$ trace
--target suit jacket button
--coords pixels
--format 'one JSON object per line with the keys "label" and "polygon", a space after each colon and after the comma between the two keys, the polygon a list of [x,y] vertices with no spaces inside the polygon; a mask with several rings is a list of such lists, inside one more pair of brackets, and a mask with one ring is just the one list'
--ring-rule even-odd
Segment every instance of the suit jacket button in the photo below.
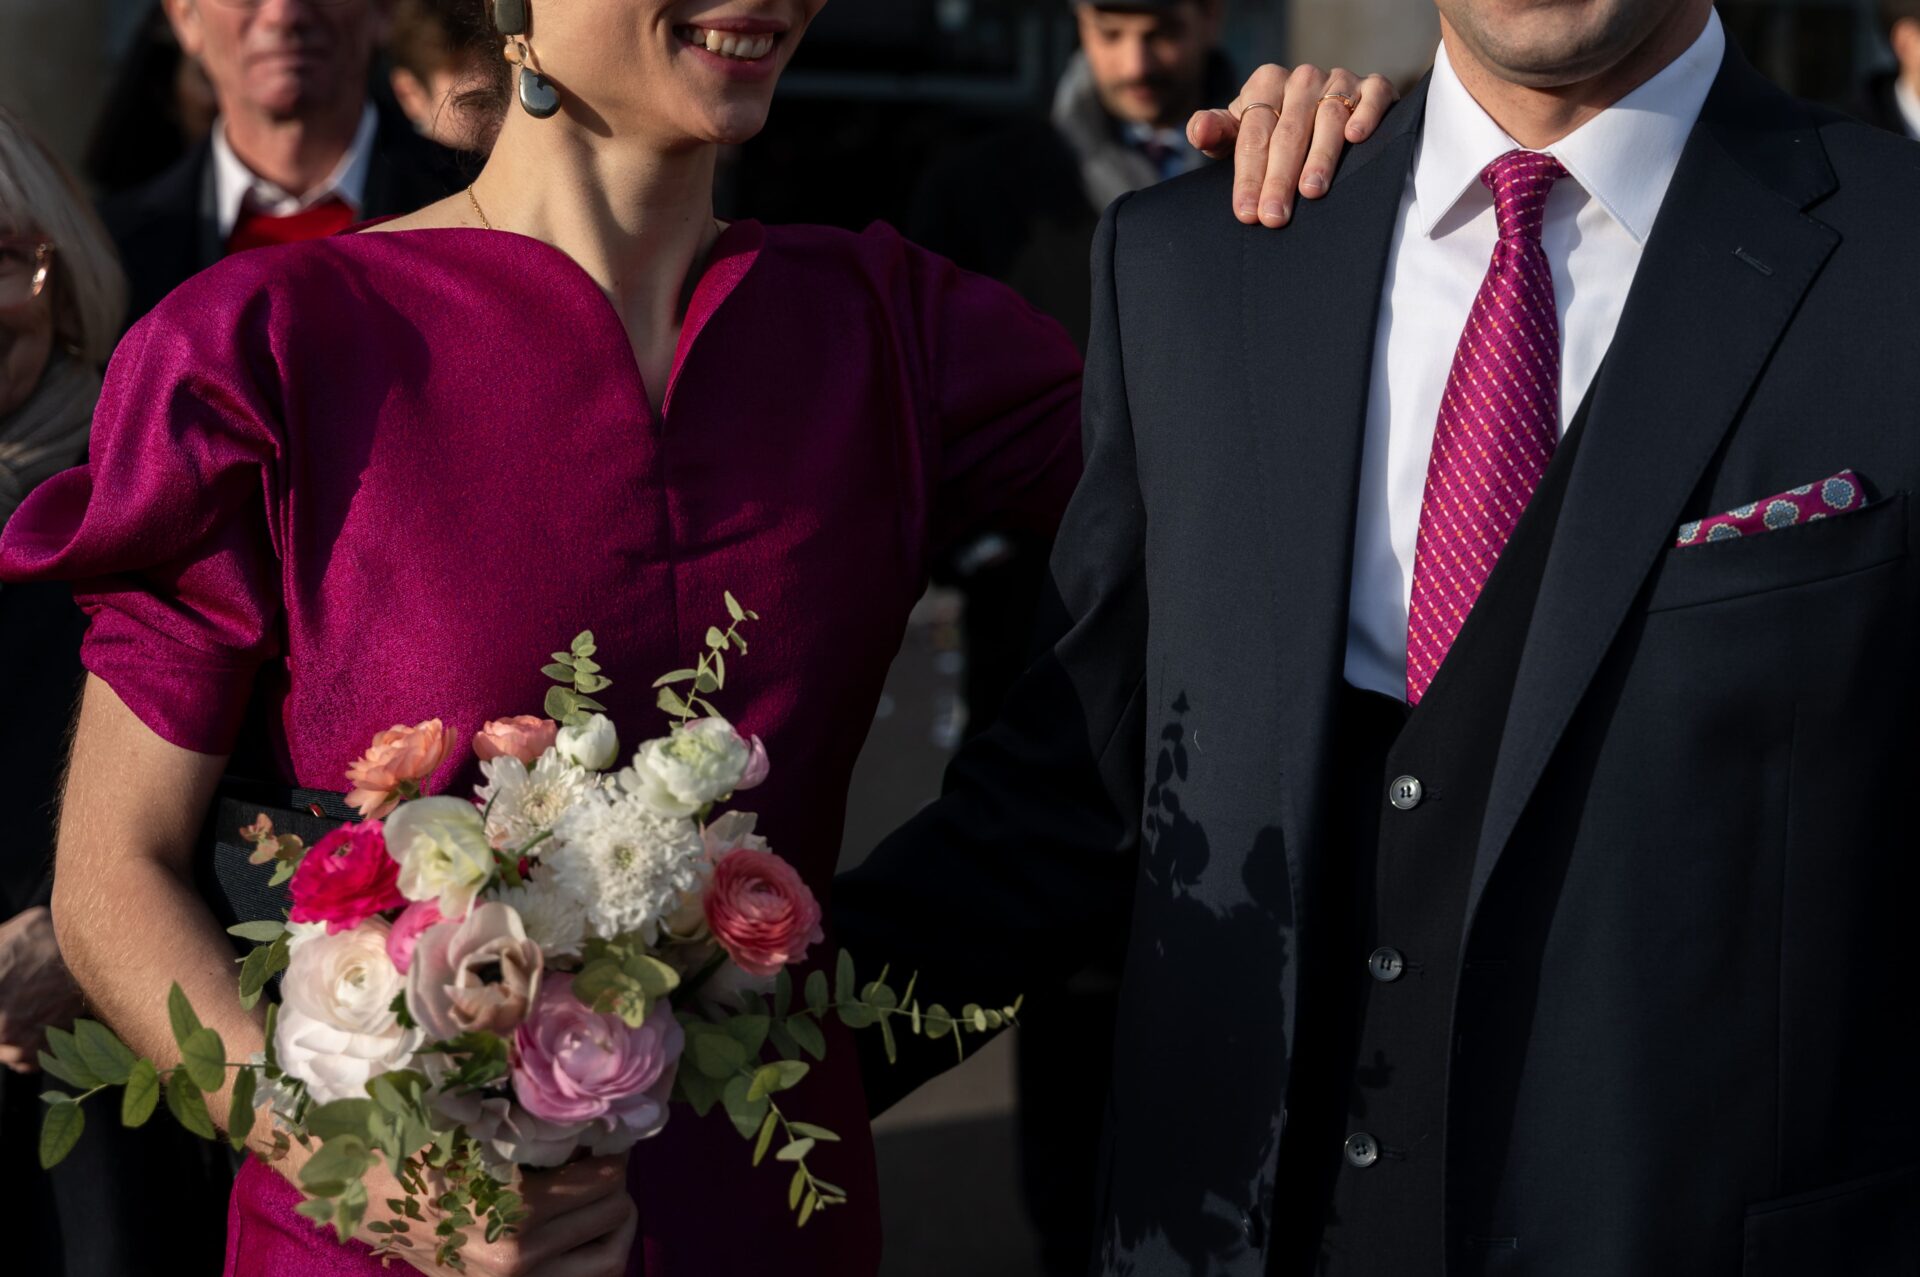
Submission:
{"label": "suit jacket button", "polygon": [[1404,775],[1395,779],[1390,785],[1389,798],[1392,806],[1401,811],[1409,811],[1420,805],[1424,797],[1424,787],[1421,781],[1416,777]]}
{"label": "suit jacket button", "polygon": [[1369,972],[1376,981],[1382,983],[1391,983],[1400,979],[1405,969],[1405,960],[1403,954],[1395,948],[1384,946],[1375,950],[1370,956],[1368,962]]}
{"label": "suit jacket button", "polygon": [[1376,1139],[1370,1133],[1358,1132],[1349,1136],[1345,1144],[1345,1155],[1348,1162],[1355,1167],[1363,1169],[1370,1167],[1376,1163],[1380,1155],[1380,1147]]}

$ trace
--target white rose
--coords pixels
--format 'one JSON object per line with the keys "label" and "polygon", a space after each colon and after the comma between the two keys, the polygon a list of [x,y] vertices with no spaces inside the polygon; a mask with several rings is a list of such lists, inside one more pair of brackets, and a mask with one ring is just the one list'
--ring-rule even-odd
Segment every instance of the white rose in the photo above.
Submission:
{"label": "white rose", "polygon": [[648,741],[639,747],[631,767],[621,773],[620,784],[659,814],[671,817],[687,817],[735,792],[753,760],[753,749],[724,718],[710,718],[692,721],[665,738]]}
{"label": "white rose", "polygon": [[410,901],[437,900],[442,917],[452,920],[463,919],[494,872],[494,859],[481,812],[468,801],[455,797],[429,797],[402,804],[385,823],[384,831],[388,852],[400,864],[399,889]]}
{"label": "white rose", "polygon": [[423,1039],[419,1031],[402,1028],[392,1007],[406,983],[387,955],[388,922],[374,918],[347,932],[308,938],[294,951],[282,985],[282,1004],[276,1019],[275,1052],[281,1069],[305,1083],[312,1098],[319,1103],[364,1096],[366,1083],[375,1075],[407,1067]]}
{"label": "white rose", "polygon": [[554,746],[562,758],[591,772],[600,772],[612,767],[617,759],[619,750],[617,734],[613,724],[604,714],[594,714],[582,725],[561,727]]}

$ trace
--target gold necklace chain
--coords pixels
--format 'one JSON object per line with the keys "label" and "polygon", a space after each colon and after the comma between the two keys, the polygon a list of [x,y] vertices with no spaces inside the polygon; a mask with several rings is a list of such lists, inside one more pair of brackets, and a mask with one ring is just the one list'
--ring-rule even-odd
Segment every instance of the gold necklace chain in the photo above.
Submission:
{"label": "gold necklace chain", "polygon": [[478,200],[473,186],[471,183],[467,189],[468,197],[474,212],[485,229],[492,231],[496,229],[487,217]]}

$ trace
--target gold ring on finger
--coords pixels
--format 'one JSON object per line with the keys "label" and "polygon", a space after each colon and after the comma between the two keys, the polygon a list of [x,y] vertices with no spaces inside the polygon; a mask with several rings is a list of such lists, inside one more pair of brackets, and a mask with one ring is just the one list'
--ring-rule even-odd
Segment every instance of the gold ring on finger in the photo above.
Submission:
{"label": "gold ring on finger", "polygon": [[1356,98],[1345,94],[1334,92],[1328,92],[1323,94],[1316,101],[1316,106],[1320,103],[1329,100],[1334,100],[1343,104],[1350,114],[1356,112],[1359,104]]}
{"label": "gold ring on finger", "polygon": [[1239,118],[1243,120],[1246,114],[1255,109],[1263,108],[1273,112],[1277,118],[1281,117],[1281,111],[1271,104],[1263,102],[1256,102],[1245,105]]}

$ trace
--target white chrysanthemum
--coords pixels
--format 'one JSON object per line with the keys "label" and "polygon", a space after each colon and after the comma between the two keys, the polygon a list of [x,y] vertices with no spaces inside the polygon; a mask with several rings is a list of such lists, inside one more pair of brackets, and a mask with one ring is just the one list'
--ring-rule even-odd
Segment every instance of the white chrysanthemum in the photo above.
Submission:
{"label": "white chrysanthemum", "polygon": [[659,815],[632,794],[613,795],[602,789],[593,799],[572,807],[554,828],[558,845],[545,853],[543,864],[560,889],[581,903],[594,933],[608,939],[638,930],[650,944],[657,937],[659,920],[675,908],[683,894],[697,888],[704,848],[699,829],[691,820]]}
{"label": "white chrysanthemum", "polygon": [[487,781],[475,790],[476,797],[487,807],[487,836],[494,847],[515,850],[551,828],[564,812],[582,800],[593,787],[588,773],[550,749],[538,758],[532,769],[510,754],[480,764]]}
{"label": "white chrysanthemum", "polygon": [[546,958],[580,956],[588,926],[586,910],[580,899],[560,886],[550,862],[538,875],[517,888],[504,888],[495,894],[494,899],[513,908],[521,918],[526,935],[538,944]]}

